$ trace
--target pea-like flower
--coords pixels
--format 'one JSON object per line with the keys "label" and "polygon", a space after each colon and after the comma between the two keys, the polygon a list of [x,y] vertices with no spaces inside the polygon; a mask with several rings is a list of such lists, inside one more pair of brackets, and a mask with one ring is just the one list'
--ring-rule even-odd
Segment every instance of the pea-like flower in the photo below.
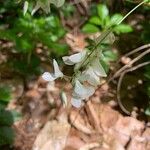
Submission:
{"label": "pea-like flower", "polygon": [[[95,52],[91,54],[86,51],[88,50],[83,50],[82,52],[74,54],[70,56],[66,56],[62,58],[65,64],[70,65],[75,65],[75,68],[74,66],[76,72],[73,81],[73,87],[74,87],[72,96],[71,103],[73,106],[78,108],[81,106],[82,102],[82,100],[88,99],[89,97],[93,95],[97,87],[100,83],[100,77],[105,77],[107,76],[101,64],[99,59],[100,57],[100,53],[95,51]],[[80,70],[81,66],[82,68],[84,64],[84,69]]]}
{"label": "pea-like flower", "polygon": [[74,54],[70,56],[66,56],[62,57],[63,60],[65,64],[69,65],[73,65],[79,63],[84,60],[84,59],[86,55],[86,51],[84,51],[86,50],[82,51],[79,53]]}
{"label": "pea-like flower", "polygon": [[[71,103],[74,107],[78,108],[81,106],[82,102],[82,101],[87,99],[94,94],[95,91],[97,87],[100,83],[100,78],[102,77],[106,77],[106,74],[104,69],[100,62],[99,57],[100,59],[100,54],[98,51],[88,52],[87,50],[83,50],[82,52],[74,54],[70,56],[65,56],[62,58],[65,64],[70,65],[75,65],[74,68],[75,73],[74,74],[72,78],[73,91],[72,96]],[[61,77],[63,77],[63,73],[61,72],[57,63],[55,59],[54,61],[53,59],[54,73],[45,72],[42,76],[44,80],[49,81],[53,81],[58,78]]]}
{"label": "pea-like flower", "polygon": [[73,96],[71,100],[71,104],[75,107],[77,107],[77,108],[81,106],[81,101],[85,99],[90,97],[90,96],[94,94],[95,90],[96,89],[92,86],[85,85],[81,84],[78,80],[76,80],[73,93],[72,96]]}
{"label": "pea-like flower", "polygon": [[47,72],[43,73],[42,78],[47,81],[53,81],[58,78],[61,77],[63,77],[63,74],[60,70],[58,64],[54,58],[53,61],[54,73],[51,73]]}

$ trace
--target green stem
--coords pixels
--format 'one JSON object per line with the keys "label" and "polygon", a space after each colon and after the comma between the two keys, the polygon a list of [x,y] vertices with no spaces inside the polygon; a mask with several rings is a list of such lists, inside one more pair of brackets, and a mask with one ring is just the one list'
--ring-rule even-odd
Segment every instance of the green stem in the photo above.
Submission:
{"label": "green stem", "polygon": [[100,42],[96,43],[96,45],[94,46],[89,54],[85,59],[81,65],[79,66],[82,66],[78,68],[78,70],[83,66],[86,61],[93,53],[97,48],[102,41],[103,43],[103,39],[104,41],[105,39],[112,31],[111,27],[110,29],[106,30],[103,34],[98,37],[100,39],[96,40]]}
{"label": "green stem", "polygon": [[131,13],[143,4],[147,2],[147,0],[146,0],[144,1],[143,1],[135,7],[122,18],[117,24],[118,25],[122,23]]}

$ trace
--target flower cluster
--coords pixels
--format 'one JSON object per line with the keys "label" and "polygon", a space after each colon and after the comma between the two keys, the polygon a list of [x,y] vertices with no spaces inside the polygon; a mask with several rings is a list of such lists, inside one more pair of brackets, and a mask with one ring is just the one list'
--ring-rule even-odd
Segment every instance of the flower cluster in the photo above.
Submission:
{"label": "flower cluster", "polygon": [[[72,95],[71,104],[75,107],[79,108],[81,106],[82,102],[82,100],[86,100],[87,99],[94,94],[95,91],[97,87],[100,83],[100,77],[106,77],[106,75],[105,71],[102,66],[99,59],[101,56],[100,52],[96,50],[92,52],[88,52],[88,50],[84,50],[79,53],[71,55],[72,56],[65,56],[62,58],[65,64],[68,65],[75,65],[74,70],[74,74],[72,78],[72,84],[74,88]],[[53,60],[54,72],[54,73],[45,72],[42,76],[44,80],[49,81],[53,81],[59,77],[63,77],[63,73],[60,70],[56,61],[57,60]]]}
{"label": "flower cluster", "polygon": [[79,107],[81,106],[82,100],[88,99],[91,95],[92,96],[100,83],[100,77],[106,77],[106,75],[105,71],[102,66],[100,62],[100,55],[101,55],[98,50],[96,51],[91,52],[91,53],[86,50],[83,50],[82,52],[69,56],[62,57],[65,64],[70,65],[75,65],[74,69],[75,73],[75,75],[73,78],[72,83],[74,87],[74,88],[71,101],[72,105],[78,108]]}

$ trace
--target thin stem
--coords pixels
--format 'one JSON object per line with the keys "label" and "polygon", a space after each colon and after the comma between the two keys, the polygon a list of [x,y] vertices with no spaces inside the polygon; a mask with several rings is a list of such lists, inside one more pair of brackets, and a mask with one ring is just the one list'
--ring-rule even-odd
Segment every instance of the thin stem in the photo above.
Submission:
{"label": "thin stem", "polygon": [[128,115],[130,115],[130,112],[126,109],[122,103],[120,93],[122,82],[123,79],[125,75],[129,72],[135,71],[136,70],[140,68],[150,64],[150,61],[149,61],[142,63],[135,66],[124,71],[121,75],[118,82],[117,91],[117,96],[118,104],[123,112],[127,114]]}
{"label": "thin stem", "polygon": [[122,23],[131,13],[143,4],[147,2],[148,1],[144,1],[142,2],[135,7],[122,18],[117,24],[118,25]]}
{"label": "thin stem", "polygon": [[[110,28],[112,27],[108,28],[108,30],[107,30],[102,34],[104,35],[100,35],[97,39],[96,41],[98,41],[98,42],[93,48],[91,52],[86,58],[81,65],[82,66],[86,61],[93,53],[95,50],[100,44],[103,40],[105,40],[106,37],[112,32],[112,28]],[[146,2],[148,2],[146,0],[142,2],[135,7],[121,19],[117,24],[118,25],[122,23],[131,13],[139,7]],[[82,67],[77,68],[79,69]]]}
{"label": "thin stem", "polygon": [[101,43],[104,39],[105,40],[106,37],[112,32],[112,28],[110,28],[107,30],[101,35],[97,38],[98,40],[96,41],[98,41],[94,47],[93,47],[91,51],[84,60],[81,64],[79,68],[77,69],[80,70],[80,69],[84,64],[87,60],[93,53]]}
{"label": "thin stem", "polygon": [[150,53],[150,49],[146,50],[146,51],[141,53],[138,57],[135,58],[126,65],[124,66],[115,73],[111,80],[118,77],[123,71],[129,68],[136,62],[142,58],[149,53]]}
{"label": "thin stem", "polygon": [[127,57],[142,50],[145,49],[149,48],[150,46],[150,44],[145,44],[147,45],[144,45],[135,49],[128,53],[123,56]]}
{"label": "thin stem", "polygon": [[[111,27],[109,28],[102,34],[98,37],[96,41],[98,41],[91,51],[89,55],[87,55],[87,56],[83,62],[81,64],[76,71],[77,73],[84,64],[87,60],[93,53],[101,43],[101,42],[105,40],[107,36],[111,33],[113,28]],[[147,0],[145,0],[139,4],[135,7],[121,19],[117,24],[118,25],[124,21],[131,13],[143,4],[147,2]],[[76,76],[76,73],[73,75]]]}

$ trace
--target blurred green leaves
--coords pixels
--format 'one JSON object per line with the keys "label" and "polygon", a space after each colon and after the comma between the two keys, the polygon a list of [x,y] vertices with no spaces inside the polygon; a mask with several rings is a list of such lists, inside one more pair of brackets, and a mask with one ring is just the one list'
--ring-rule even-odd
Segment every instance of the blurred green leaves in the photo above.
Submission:
{"label": "blurred green leaves", "polygon": [[[19,8],[19,4],[15,3],[15,2],[14,0],[13,1],[10,5],[7,0],[6,1],[1,4],[3,5],[0,5],[0,15],[4,17],[2,19],[0,22],[0,39],[2,40],[11,41],[14,43],[14,47],[8,50],[11,52],[15,50],[15,53],[18,55],[16,59],[16,57],[12,57],[11,61],[9,60],[8,60],[11,67],[18,72],[25,75],[30,74],[40,73],[40,68],[41,60],[37,53],[36,54],[36,49],[38,44],[42,44],[42,50],[42,54],[48,57],[52,57],[55,55],[56,59],[68,53],[68,48],[67,44],[64,43],[62,39],[66,33],[65,29],[63,27],[57,14],[57,13],[44,16],[37,13],[33,17],[31,14],[32,9],[29,6],[28,10],[25,15],[23,14],[22,7]],[[9,14],[10,9],[13,9],[11,14]],[[1,11],[1,8],[5,10]],[[46,47],[46,49],[44,48],[43,47]]]}
{"label": "blurred green leaves", "polygon": [[0,108],[0,146],[11,144],[13,143],[15,134],[13,129],[11,127],[14,121],[14,119],[10,111],[6,111],[4,108]]}
{"label": "blurred green leaves", "polygon": [[132,27],[126,24],[121,24],[116,26],[115,26],[113,30],[114,30],[115,33],[119,34],[124,33],[128,33],[133,31],[133,29],[131,28]]}
{"label": "blurred green leaves", "polygon": [[99,28],[92,24],[88,23],[84,25],[82,29],[83,32],[88,33],[92,33],[99,32]]}
{"label": "blurred green leaves", "polygon": [[0,149],[1,147],[1,146],[5,145],[9,145],[13,143],[15,134],[13,129],[11,127],[15,121],[19,120],[22,116],[20,113],[14,110],[6,110],[5,108],[10,101],[12,96],[10,95],[12,95],[12,91],[10,87],[5,85],[2,85],[1,83],[0,88]]}
{"label": "blurred green leaves", "polygon": [[94,33],[104,31],[104,30],[109,28],[111,27],[113,28],[113,32],[117,34],[126,33],[132,32],[133,30],[131,26],[126,24],[118,24],[120,25],[116,24],[124,17],[122,15],[118,13],[114,14],[111,16],[109,15],[109,11],[106,5],[102,4],[98,4],[100,5],[97,5],[97,15],[91,16],[87,23],[83,26],[82,31],[86,33]]}
{"label": "blurred green leaves", "polygon": [[20,17],[15,20],[14,19],[14,23],[11,28],[10,28],[6,30],[1,30],[0,37],[6,39],[11,40],[15,43],[15,47],[18,52],[27,53],[33,51],[37,43],[40,42],[47,46],[48,46],[49,49],[53,48],[54,51],[55,49],[53,45],[53,44],[60,43],[57,41],[65,35],[65,31],[62,27],[58,17],[54,15],[50,15],[50,16],[45,18],[43,17],[33,18],[30,14],[26,14],[25,16],[20,15]]}
{"label": "blurred green leaves", "polygon": [[12,144],[14,140],[14,134],[15,136],[13,129],[11,128],[6,126],[2,126],[1,128],[0,126],[0,146],[10,144]]}
{"label": "blurred green leaves", "polygon": [[102,22],[105,21],[105,18],[108,17],[109,13],[109,11],[106,5],[99,4],[97,7],[97,11],[100,19]]}
{"label": "blurred green leaves", "polygon": [[0,126],[11,126],[12,125],[14,121],[13,122],[13,117],[10,111],[5,110],[1,108],[0,111]]}
{"label": "blurred green leaves", "polygon": [[0,101],[6,102],[6,103],[10,101],[11,97],[11,89],[7,86],[0,86]]}

